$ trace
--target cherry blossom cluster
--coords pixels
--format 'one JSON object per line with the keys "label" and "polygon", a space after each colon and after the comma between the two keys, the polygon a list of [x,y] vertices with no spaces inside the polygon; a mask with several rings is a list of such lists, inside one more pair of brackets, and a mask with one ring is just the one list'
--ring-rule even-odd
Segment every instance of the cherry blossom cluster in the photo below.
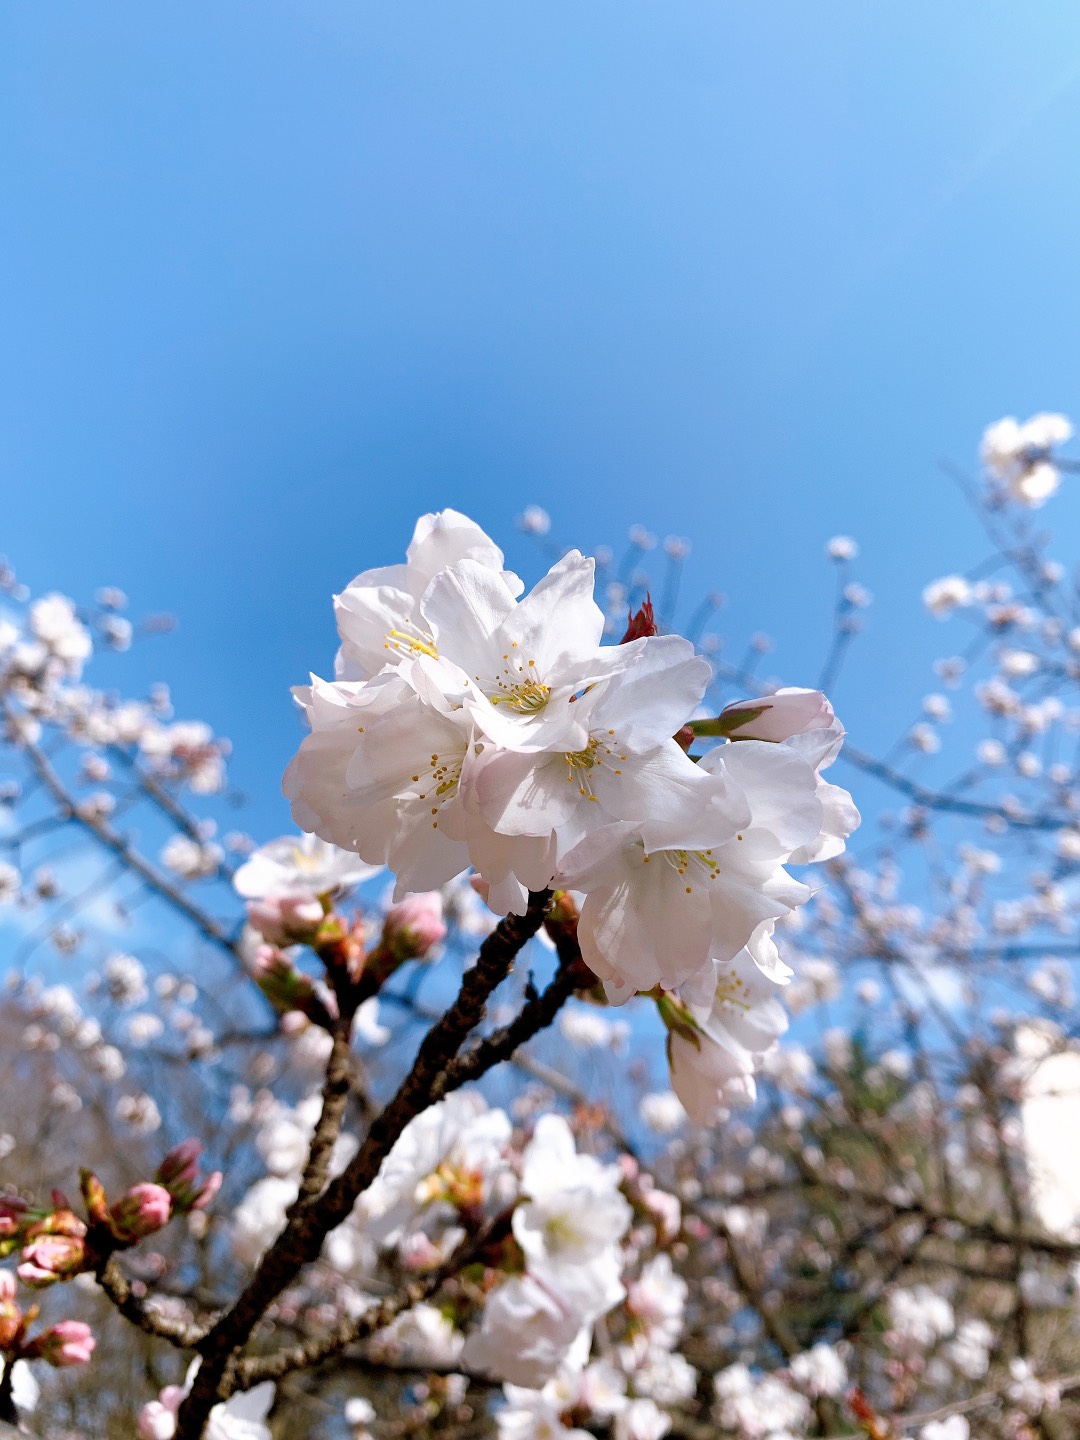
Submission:
{"label": "cherry blossom cluster", "polygon": [[[657,1440],[670,1431],[754,1440],[859,1432],[924,1440],[1014,1440],[1074,1427],[1080,1229],[1072,1148],[1080,1086],[1073,978],[1080,856],[1076,747],[1080,640],[1073,579],[1029,521],[1070,468],[1063,417],[1042,415],[987,432],[979,504],[1000,553],[926,586],[924,603],[955,647],[883,761],[847,746],[840,759],[886,787],[885,809],[857,859],[842,852],[857,818],[846,794],[823,778],[844,737],[825,697],[760,673],[769,642],[756,636],[740,666],[706,633],[697,645],[656,631],[641,566],[655,539],[635,529],[629,563],[598,569],[571,551],[528,596],[479,528],[451,511],[421,520],[405,564],[360,576],[337,601],[341,646],[335,677],[300,692],[312,728],[286,780],[303,832],[256,847],[180,807],[221,789],[227,746],[199,722],[174,722],[163,687],[136,703],[90,688],[82,675],[95,647],[124,648],[138,633],[112,591],[87,608],[55,595],[31,601],[4,571],[0,677],[13,775],[25,764],[30,783],[4,782],[0,904],[54,950],[46,976],[8,976],[13,1060],[59,1132],[111,1173],[90,1127],[115,1121],[133,1152],[196,1098],[220,1132],[228,1189],[209,1215],[194,1151],[124,1166],[154,1179],[125,1188],[83,1177],[84,1207],[0,1197],[0,1235],[16,1269],[0,1271],[0,1417],[32,1408],[36,1360],[51,1404],[78,1372],[83,1402],[106,1380],[113,1328],[92,1329],[27,1301],[107,1306],[95,1277],[111,1264],[146,1301],[158,1354],[170,1324],[191,1338],[216,1321],[190,1263],[194,1249],[215,1272],[214,1303],[272,1250],[290,1221],[321,1129],[328,1072],[347,1037],[350,1098],[325,1168],[330,1186],[355,1162],[420,1035],[452,1002],[464,955],[533,891],[554,891],[546,924],[567,951],[580,944],[572,997],[494,1076],[418,1111],[322,1250],[264,1312],[258,1345],[235,1352],[238,1365],[371,1319],[343,1365],[325,1367],[327,1424],[381,1440],[392,1410],[414,1429],[494,1426],[502,1440]],[[47,765],[58,778],[57,815],[125,864],[201,938],[198,957],[112,936],[76,974],[57,968],[91,949],[47,807]],[[274,1385],[265,1382],[210,1405],[204,1433],[214,1440],[270,1440]],[[167,1387],[139,1415],[141,1440],[169,1440],[199,1375],[183,1342]],[[840,535],[826,549],[838,569],[837,655],[845,655],[869,596],[850,574],[859,547]],[[472,1060],[531,999],[519,964],[461,1053]],[[26,1123],[0,1137],[7,1180],[26,1185]],[[667,1031],[668,1076],[653,1067],[654,1016],[605,1007],[639,994]],[[834,861],[813,906],[792,867]],[[300,1424],[282,1385],[273,1427]],[[547,538],[551,520],[531,507],[524,528]]]}
{"label": "cherry blossom cluster", "polygon": [[[859,820],[849,795],[820,776],[839,751],[844,733],[820,691],[783,691],[708,719],[700,709],[713,672],[686,639],[658,634],[648,605],[633,618],[621,645],[603,645],[604,617],[593,596],[594,561],[570,550],[526,597],[495,544],[466,516],[448,510],[419,520],[404,564],[361,573],[335,601],[341,643],[333,682],[316,679],[296,693],[311,728],[284,780],[302,829],[395,873],[399,896],[444,885],[471,865],[493,911],[524,913],[528,893],[555,888],[573,893],[581,906],[575,934],[584,960],[616,1003],[635,993],[679,991],[661,1007],[671,1033],[675,1085],[697,1118],[710,1118],[728,1081],[747,1095],[755,1067],[784,1025],[769,988],[789,977],[772,937],[775,921],[800,906],[813,892],[784,868],[835,857]],[[722,740],[695,760],[686,751],[695,738]]]}
{"label": "cherry blossom cluster", "polygon": [[[389,1281],[429,1273],[448,1263],[467,1236],[487,1228],[491,1238],[480,1260],[484,1277],[450,1287],[441,1306],[414,1305],[371,1342],[372,1353],[396,1362],[462,1367],[505,1380],[507,1403],[499,1424],[506,1428],[517,1411],[548,1407],[611,1416],[636,1403],[638,1413],[693,1394],[698,1376],[676,1352],[687,1291],[666,1253],[681,1225],[679,1201],[656,1185],[629,1156],[607,1164],[578,1149],[567,1119],[548,1112],[523,1134],[503,1110],[489,1107],[476,1089],[453,1093],[412,1120],[349,1219],[329,1238],[327,1256],[338,1286],[338,1301],[355,1315],[373,1307]],[[271,1173],[253,1185],[234,1214],[232,1233],[235,1255],[253,1265],[278,1233],[286,1210],[295,1198],[317,1109],[314,1095],[293,1108],[272,1105],[264,1113],[255,1139]],[[593,1327],[603,1318],[606,1334],[621,1334],[617,1365],[589,1365]],[[344,1138],[335,1149],[331,1170],[338,1174],[356,1148]]]}
{"label": "cherry blossom cluster", "polygon": [[1054,451],[1073,437],[1073,426],[1065,416],[1057,413],[1041,412],[1022,423],[1009,415],[986,428],[982,439],[981,456],[991,483],[1009,499],[1032,509],[1043,505],[1056,491],[1060,483],[1060,473],[1055,461]]}

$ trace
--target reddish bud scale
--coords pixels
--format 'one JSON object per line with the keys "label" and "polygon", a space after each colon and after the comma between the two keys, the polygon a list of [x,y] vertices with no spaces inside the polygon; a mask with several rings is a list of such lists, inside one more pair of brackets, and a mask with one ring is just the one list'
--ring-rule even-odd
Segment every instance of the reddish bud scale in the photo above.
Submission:
{"label": "reddish bud scale", "polygon": [[42,1215],[25,1229],[25,1239],[32,1240],[45,1236],[68,1236],[81,1239],[85,1236],[87,1227],[84,1222],[68,1208],[62,1208]]}
{"label": "reddish bud scale", "polygon": [[354,983],[363,971],[365,963],[365,951],[360,924],[346,930],[341,917],[335,914],[327,917],[311,945],[323,963],[331,980],[336,976]]}
{"label": "reddish bud scale", "polygon": [[108,1226],[109,1222],[108,1204],[105,1189],[97,1176],[87,1169],[81,1169],[80,1174],[80,1188],[91,1224]]}
{"label": "reddish bud scale", "polygon": [[24,1324],[24,1319],[21,1309],[11,1300],[6,1299],[0,1302],[0,1351],[8,1351],[13,1348]]}
{"label": "reddish bud scale", "polygon": [[638,612],[629,612],[627,629],[619,643],[623,644],[658,634],[658,629],[655,619],[651,597],[648,593]]}

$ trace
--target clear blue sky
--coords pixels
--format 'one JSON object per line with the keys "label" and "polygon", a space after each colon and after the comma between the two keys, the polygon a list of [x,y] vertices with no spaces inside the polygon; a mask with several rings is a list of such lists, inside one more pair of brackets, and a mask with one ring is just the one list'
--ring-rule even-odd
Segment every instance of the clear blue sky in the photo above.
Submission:
{"label": "clear blue sky", "polygon": [[[910,717],[940,633],[919,611],[923,583],[980,555],[979,539],[935,460],[970,460],[983,424],[1005,413],[1057,407],[1080,417],[1076,237],[1080,230],[1080,9],[1073,3],[730,3],[726,0],[367,4],[359,0],[189,0],[184,5],[54,2],[4,7],[0,22],[0,542],[31,585],[86,596],[105,581],[127,589],[135,611],[175,610],[183,628],[108,674],[172,679],[180,714],[204,716],[236,741],[235,780],[260,796],[246,823],[264,837],[284,825],[277,778],[298,737],[286,687],[331,664],[331,594],[360,569],[397,559],[419,511],[454,504],[488,526],[532,579],[540,557],[511,524],[527,501],[544,503],[566,544],[618,543],[632,521],[695,541],[686,592],[727,591],[731,635],[772,631],[788,679],[813,681],[826,638],[832,585],[820,548],[838,530],[861,540],[860,575],[876,594],[868,643],[838,696],[851,732],[870,748]],[[1046,514],[1065,536],[1080,523],[1080,480]]]}

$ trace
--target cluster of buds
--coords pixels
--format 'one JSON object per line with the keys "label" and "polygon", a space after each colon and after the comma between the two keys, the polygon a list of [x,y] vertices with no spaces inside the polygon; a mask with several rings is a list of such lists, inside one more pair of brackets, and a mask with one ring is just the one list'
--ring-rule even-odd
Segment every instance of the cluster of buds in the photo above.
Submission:
{"label": "cluster of buds", "polygon": [[165,1156],[153,1181],[134,1184],[110,1206],[102,1181],[90,1170],[81,1170],[80,1187],[90,1225],[78,1217],[60,1192],[53,1191],[51,1207],[35,1209],[19,1197],[0,1196],[0,1241],[4,1255],[21,1246],[20,1278],[25,1284],[41,1289],[94,1269],[115,1250],[126,1249],[162,1229],[173,1216],[205,1208],[221,1186],[221,1171],[202,1178],[198,1163],[202,1145],[189,1139]]}
{"label": "cluster of buds", "polygon": [[[411,960],[433,960],[447,933],[440,893],[410,894],[390,909],[374,942],[371,925],[359,911],[348,916],[338,905],[343,895],[382,868],[359,861],[356,856],[309,835],[279,838],[258,849],[233,877],[236,890],[245,901],[248,923],[261,939],[248,962],[251,975],[280,1016],[304,1015],[311,1023],[330,1029],[341,1010],[375,994],[399,967]],[[323,966],[330,992],[299,967],[293,948],[302,945],[314,952]]]}
{"label": "cluster of buds", "polygon": [[350,926],[340,915],[331,914],[326,917],[312,945],[336,988],[343,978],[348,984],[362,982],[368,993],[376,993],[399,967],[412,960],[432,960],[447,933],[440,892],[411,893],[387,911],[378,942],[369,950],[365,948],[363,921],[358,915]]}
{"label": "cluster of buds", "polygon": [[190,1138],[176,1147],[166,1155],[155,1176],[156,1184],[164,1189],[170,1198],[172,1214],[182,1214],[205,1209],[219,1190],[223,1179],[222,1171],[215,1171],[205,1177],[200,1176],[199,1161],[202,1151],[201,1142]]}
{"label": "cluster of buds", "polygon": [[95,1343],[91,1328],[81,1321],[61,1321],[32,1337],[27,1333],[38,1313],[38,1307],[34,1306],[24,1312],[16,1302],[16,1279],[10,1271],[0,1271],[0,1350],[6,1361],[41,1359],[59,1369],[89,1362]]}
{"label": "cluster of buds", "polygon": [[93,1253],[86,1240],[87,1226],[71,1209],[61,1192],[53,1191],[51,1208],[40,1209],[5,1196],[3,1204],[5,1216],[9,1220],[17,1217],[15,1231],[5,1239],[8,1250],[21,1246],[21,1262],[18,1267],[18,1276],[26,1284],[36,1288],[44,1288],[61,1280],[68,1280],[94,1265]]}

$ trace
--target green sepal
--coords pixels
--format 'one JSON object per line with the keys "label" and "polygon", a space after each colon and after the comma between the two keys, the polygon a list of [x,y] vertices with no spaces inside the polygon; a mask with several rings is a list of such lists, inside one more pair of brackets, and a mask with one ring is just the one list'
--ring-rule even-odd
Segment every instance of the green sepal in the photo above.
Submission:
{"label": "green sepal", "polygon": [[768,702],[728,708],[715,718],[700,720],[693,720],[689,723],[697,738],[731,738],[735,732],[756,720],[772,707]]}

